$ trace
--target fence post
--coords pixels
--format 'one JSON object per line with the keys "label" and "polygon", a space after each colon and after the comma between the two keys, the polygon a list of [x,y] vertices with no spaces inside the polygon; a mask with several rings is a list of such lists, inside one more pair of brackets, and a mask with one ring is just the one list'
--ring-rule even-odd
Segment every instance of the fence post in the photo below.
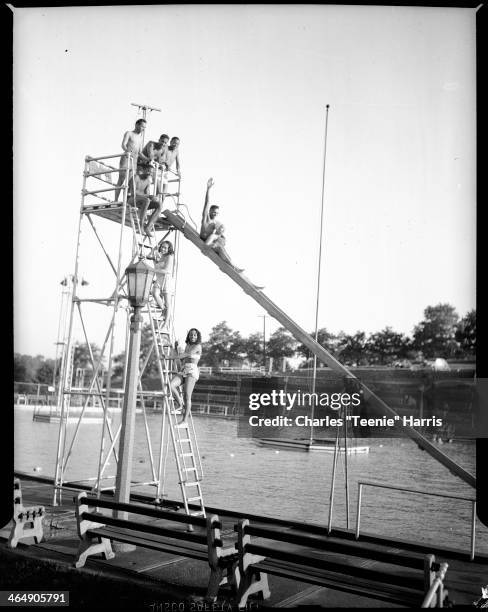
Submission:
{"label": "fence post", "polygon": [[355,540],[359,539],[360,523],[361,504],[362,498],[362,483],[358,483],[358,492],[357,513]]}
{"label": "fence post", "polygon": [[471,537],[471,544],[470,561],[474,560],[475,554],[475,542],[476,520],[476,500],[473,500],[472,514]]}

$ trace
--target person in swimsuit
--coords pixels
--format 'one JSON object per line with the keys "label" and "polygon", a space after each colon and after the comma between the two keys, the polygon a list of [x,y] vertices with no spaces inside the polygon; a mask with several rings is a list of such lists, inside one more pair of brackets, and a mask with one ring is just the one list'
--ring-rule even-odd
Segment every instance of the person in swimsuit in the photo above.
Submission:
{"label": "person in swimsuit", "polygon": [[155,278],[152,290],[152,294],[161,311],[164,321],[163,326],[168,324],[170,320],[171,308],[172,280],[174,257],[174,250],[171,242],[165,240],[160,245],[154,257],[149,257],[155,260]]}
{"label": "person in swimsuit", "polygon": [[[182,360],[183,367],[181,371],[172,378],[171,383],[171,392],[177,403],[179,408],[183,410],[182,419],[178,426],[183,427],[187,426],[191,408],[191,398],[194,387],[199,377],[199,373],[198,362],[202,354],[201,337],[200,331],[192,327],[188,332],[186,339],[186,345],[183,353],[175,352],[173,356]],[[180,395],[180,387],[183,386],[183,402]]]}
{"label": "person in swimsuit", "polygon": [[[131,153],[132,156],[129,171],[129,181],[132,174],[136,173],[138,160],[146,162],[150,160],[142,153],[142,147],[144,131],[146,126],[146,119],[139,119],[135,124],[134,130],[125,132],[121,146],[124,152]],[[120,159],[119,168],[119,176],[116,190],[115,191],[115,201],[118,201],[119,194],[126,175],[126,171],[128,164],[127,156],[123,155]]]}
{"label": "person in swimsuit", "polygon": [[169,136],[163,133],[160,137],[158,142],[153,141],[149,141],[143,149],[143,154],[151,161],[155,162],[159,164],[163,159],[166,154],[167,148],[168,148]]}
{"label": "person in swimsuit", "polygon": [[225,229],[223,224],[216,219],[219,213],[219,206],[215,205],[210,206],[210,201],[209,192],[214,183],[213,178],[208,178],[207,187],[201,225],[200,237],[205,243],[209,247],[217,253],[221,259],[231,266],[239,273],[243,272],[244,270],[236,267],[232,262],[225,248],[225,238],[224,233]]}
{"label": "person in swimsuit", "polygon": [[[181,180],[179,152],[179,145],[180,141],[178,137],[172,137],[168,146],[166,143],[164,150],[160,156],[159,161],[161,168],[161,192],[163,195],[163,200],[167,193],[168,189],[168,185],[172,175],[177,175]],[[173,164],[176,164],[176,172],[172,170]]]}
{"label": "person in swimsuit", "polygon": [[[129,196],[128,201],[129,205],[136,206],[139,210],[139,220],[141,231],[144,230],[147,236],[152,237],[153,235],[154,224],[158,218],[162,208],[162,203],[156,198],[151,197],[150,192],[152,181],[149,171],[140,167],[134,177],[134,181],[130,180],[129,185]],[[153,212],[146,225],[145,224],[146,215],[149,209],[153,209]],[[133,193],[135,187],[135,198]]]}

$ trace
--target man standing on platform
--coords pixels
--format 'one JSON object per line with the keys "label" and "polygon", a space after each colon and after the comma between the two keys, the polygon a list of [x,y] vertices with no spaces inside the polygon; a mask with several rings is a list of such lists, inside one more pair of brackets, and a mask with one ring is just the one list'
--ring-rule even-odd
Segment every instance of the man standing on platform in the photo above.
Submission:
{"label": "man standing on platform", "polygon": [[161,159],[161,162],[165,162],[167,170],[171,170],[174,163],[176,163],[176,173],[181,177],[180,169],[179,148],[180,141],[178,137],[172,137],[168,148],[165,154]]}
{"label": "man standing on platform", "polygon": [[[146,125],[146,119],[140,119],[136,121],[134,130],[125,132],[122,143],[122,149],[132,155],[129,171],[129,179],[136,174],[137,167],[137,162],[140,157],[145,163],[150,161],[142,151],[143,136]],[[119,167],[119,177],[116,190],[115,191],[115,201],[117,201],[121,190],[120,187],[123,183],[126,175],[126,171],[128,163],[127,157],[125,155],[121,157]]]}

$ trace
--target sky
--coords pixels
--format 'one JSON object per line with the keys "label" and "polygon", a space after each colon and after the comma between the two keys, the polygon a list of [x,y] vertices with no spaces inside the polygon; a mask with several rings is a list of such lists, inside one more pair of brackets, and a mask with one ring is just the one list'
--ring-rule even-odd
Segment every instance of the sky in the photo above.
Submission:
{"label": "sky", "polygon": [[[14,8],[14,349],[23,354],[54,356],[60,315],[61,279],[74,272],[84,158],[119,153],[122,136],[140,116],[132,102],[162,109],[149,114],[145,138],[156,140],[164,132],[180,138],[182,180],[181,199],[195,223],[200,221],[207,179],[213,177],[212,203],[219,203],[231,258],[275,303],[308,332],[314,330],[315,320],[326,110],[329,103],[325,162],[324,213],[318,324],[334,333],[376,332],[387,326],[410,335],[428,305],[449,302],[461,316],[475,307],[476,156],[475,9],[329,5],[170,5],[158,6]],[[177,286],[175,331],[182,338],[190,327],[199,327],[205,340],[213,326],[223,320],[244,335],[262,330],[264,310],[182,236]],[[79,291],[80,298],[105,297],[114,290],[113,274],[85,218],[80,236],[80,274],[90,283]],[[88,340],[103,345],[111,309],[89,304],[82,309]],[[108,248],[118,243],[119,226],[100,218],[96,225]],[[126,337],[123,323],[118,324],[114,350],[122,349]],[[280,325],[267,316],[267,335]],[[80,325],[74,337],[85,340]],[[130,261],[130,247],[123,256]]]}

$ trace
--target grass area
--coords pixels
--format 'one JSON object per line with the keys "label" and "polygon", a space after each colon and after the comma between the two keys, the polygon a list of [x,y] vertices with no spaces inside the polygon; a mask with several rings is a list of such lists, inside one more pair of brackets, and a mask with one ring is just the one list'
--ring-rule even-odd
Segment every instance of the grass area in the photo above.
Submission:
{"label": "grass area", "polygon": [[81,571],[59,563],[27,558],[6,549],[0,549],[0,589],[26,591],[26,590],[51,592],[58,591],[69,591],[69,609],[110,609],[143,610],[149,612],[164,611],[170,603],[170,608],[180,611],[192,609],[189,601],[185,603],[184,596],[173,595],[166,596],[161,588],[138,584],[126,577],[116,579],[95,571]]}

